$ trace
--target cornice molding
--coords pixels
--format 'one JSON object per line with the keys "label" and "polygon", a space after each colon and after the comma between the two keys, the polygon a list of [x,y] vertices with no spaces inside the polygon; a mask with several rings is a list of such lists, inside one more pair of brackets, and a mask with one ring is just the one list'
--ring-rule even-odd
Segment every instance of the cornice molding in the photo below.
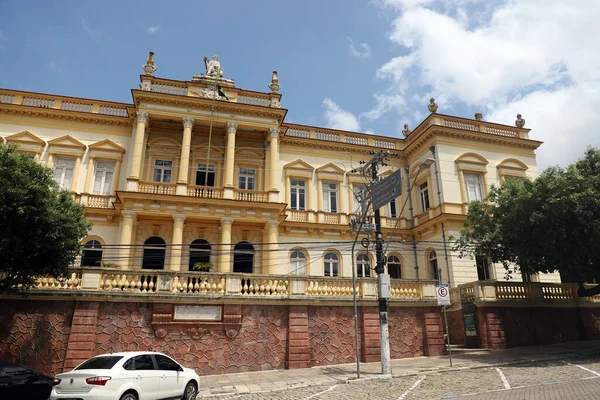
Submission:
{"label": "cornice molding", "polygon": [[0,114],[4,113],[8,114],[34,116],[37,117],[85,122],[102,124],[106,124],[122,126],[132,126],[132,119],[129,117],[123,117],[92,113],[87,113],[48,108],[47,108],[7,104],[0,103]]}

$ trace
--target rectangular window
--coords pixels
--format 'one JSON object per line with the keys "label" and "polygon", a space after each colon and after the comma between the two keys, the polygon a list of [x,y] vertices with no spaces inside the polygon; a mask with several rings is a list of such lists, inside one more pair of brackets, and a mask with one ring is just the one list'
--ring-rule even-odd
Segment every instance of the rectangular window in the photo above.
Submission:
{"label": "rectangular window", "polygon": [[172,179],[173,161],[169,160],[155,160],[154,163],[153,181],[156,182],[170,183]]}
{"label": "rectangular window", "polygon": [[328,212],[337,213],[337,183],[323,183],[323,205],[324,211]]}
{"label": "rectangular window", "polygon": [[290,203],[291,209],[296,210],[306,210],[305,199],[306,195],[305,190],[305,181],[296,179],[290,179]]}
{"label": "rectangular window", "polygon": [[428,189],[428,185],[427,181],[426,181],[419,185],[419,209],[420,213],[427,211],[430,207],[429,194]]}
{"label": "rectangular window", "polygon": [[256,170],[251,168],[239,168],[239,189],[251,190],[255,190],[256,178]]}
{"label": "rectangular window", "polygon": [[56,158],[54,164],[54,180],[58,183],[60,187],[69,190],[71,190],[74,171],[75,163],[75,159],[69,158]]}
{"label": "rectangular window", "polygon": [[196,174],[196,185],[201,186],[208,186],[215,187],[215,172],[216,170],[215,165],[209,164],[207,169],[207,164],[198,164]]}
{"label": "rectangular window", "polygon": [[400,216],[398,215],[397,202],[396,204],[397,199],[392,199],[390,203],[389,204],[389,216],[392,218],[397,218]]}
{"label": "rectangular window", "polygon": [[365,185],[356,185],[353,187],[354,201],[354,213],[362,215],[363,210],[362,208],[362,204],[366,204],[367,190],[367,189]]}
{"label": "rectangular window", "polygon": [[106,195],[110,195],[112,191],[112,185],[114,173],[115,166],[115,162],[107,161],[96,161],[95,165],[94,180],[92,190],[92,194]]}
{"label": "rectangular window", "polygon": [[469,173],[464,173],[464,177],[465,185],[467,196],[467,202],[476,201],[480,201],[483,199],[482,182],[482,178],[481,174]]}

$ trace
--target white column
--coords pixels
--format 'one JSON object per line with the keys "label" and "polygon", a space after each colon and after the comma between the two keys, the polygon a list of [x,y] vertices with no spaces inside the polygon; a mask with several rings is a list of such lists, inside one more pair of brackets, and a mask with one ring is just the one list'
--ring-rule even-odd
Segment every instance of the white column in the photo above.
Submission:
{"label": "white column", "polygon": [[[142,162],[142,156],[145,137],[146,126],[149,117],[147,112],[137,112],[137,125],[134,140],[133,152],[131,156],[128,180],[134,181],[138,181],[140,177],[140,173]],[[137,190],[137,183],[135,186],[135,190]],[[128,184],[128,190],[131,190],[129,186]]]}
{"label": "white column", "polygon": [[234,122],[228,122],[226,128],[227,136],[227,140],[225,156],[225,172],[224,187],[234,187],[233,179],[234,177],[234,168],[235,146],[235,135],[237,131],[238,124]]}
{"label": "white column", "polygon": [[173,214],[173,231],[171,247],[170,266],[170,270],[176,271],[180,271],[182,270],[181,266],[183,233],[184,225],[186,218],[186,214]]}
{"label": "white column", "polygon": [[[278,247],[279,237],[278,233],[279,221],[267,221],[268,229],[268,243],[269,241],[268,250],[269,250],[266,254],[267,256],[265,262],[265,253],[263,256],[263,262],[268,266],[267,270],[270,275],[276,274],[280,274],[278,267],[277,257],[278,255]],[[263,267],[263,272],[265,269]]]}
{"label": "white column", "polygon": [[231,240],[232,224],[234,219],[230,217],[221,217],[221,246],[219,258],[218,263],[218,272],[223,273],[232,272],[231,261],[231,255],[233,250],[233,246],[231,244]]}
{"label": "white column", "polygon": [[190,117],[183,117],[183,124],[184,128],[183,132],[179,170],[179,174],[177,182],[177,195],[187,195],[187,187],[189,175],[189,166],[191,143],[192,130],[194,123],[194,119]]}
{"label": "white column", "polygon": [[130,265],[131,254],[131,250],[133,227],[134,222],[136,217],[136,212],[129,210],[121,210],[122,218],[119,229],[120,229],[119,241],[120,249],[119,254],[119,258],[116,264],[123,269],[128,269]]}
{"label": "white column", "polygon": [[279,191],[279,186],[280,182],[279,175],[279,147],[278,145],[280,128],[270,128],[269,132],[270,140],[270,161],[269,165],[270,173],[270,184],[269,191]]}

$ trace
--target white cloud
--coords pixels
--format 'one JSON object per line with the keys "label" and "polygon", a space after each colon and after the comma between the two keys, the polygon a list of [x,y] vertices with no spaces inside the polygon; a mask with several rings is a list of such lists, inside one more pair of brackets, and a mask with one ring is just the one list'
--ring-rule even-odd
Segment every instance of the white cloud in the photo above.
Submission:
{"label": "white cloud", "polygon": [[154,26],[152,25],[147,28],[147,32],[151,34],[154,34],[158,32],[159,28],[158,26]]}
{"label": "white cloud", "polygon": [[47,67],[50,69],[57,69],[57,65],[55,61],[52,60],[47,63]]}
{"label": "white cloud", "polygon": [[354,41],[350,38],[348,36],[349,46],[349,52],[351,56],[358,58],[365,58],[370,57],[371,53],[371,49],[369,45],[366,43],[360,43],[356,48]]}
{"label": "white cloud", "polygon": [[93,29],[89,23],[85,18],[81,18],[81,24],[83,29],[91,38],[95,40],[99,38],[101,35],[101,31],[96,29]]}
{"label": "white cloud", "polygon": [[[391,82],[384,98],[393,99],[405,93],[418,93],[420,98],[436,97],[441,112],[452,113],[455,106],[462,105],[483,111],[486,120],[513,125],[516,113],[521,113],[527,120],[527,126],[533,129],[530,138],[546,142],[537,152],[539,165],[543,167],[555,164],[565,165],[581,155],[588,144],[599,144],[598,135],[590,135],[588,127],[600,125],[600,113],[594,112],[600,105],[600,52],[596,51],[596,38],[600,36],[600,2],[590,2],[586,0],[533,0],[507,1],[492,4],[473,0],[453,0],[449,2],[419,0],[377,0],[376,4],[397,15],[391,26],[388,38],[402,47],[400,52],[377,70],[376,77]],[[393,106],[383,100],[378,100],[377,106],[363,115],[377,118],[386,112],[405,110],[399,102]],[[567,144],[575,148],[566,152]]]}
{"label": "white cloud", "polygon": [[360,127],[358,119],[355,115],[348,111],[344,110],[340,107],[332,100],[328,98],[323,99],[324,112],[324,116],[327,122],[327,126],[330,128],[351,131],[358,131]]}

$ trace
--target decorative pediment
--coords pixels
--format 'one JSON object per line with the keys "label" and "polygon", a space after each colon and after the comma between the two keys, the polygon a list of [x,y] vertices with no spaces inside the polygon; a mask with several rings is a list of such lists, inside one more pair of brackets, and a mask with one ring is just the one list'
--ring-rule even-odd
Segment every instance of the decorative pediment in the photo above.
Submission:
{"label": "decorative pediment", "polygon": [[286,176],[293,176],[300,177],[311,178],[314,170],[314,167],[303,161],[298,159],[283,166]]}
{"label": "decorative pediment", "polygon": [[344,170],[343,170],[338,166],[333,163],[329,163],[316,169],[317,174],[319,180],[326,180],[343,181],[344,174]]}
{"label": "decorative pediment", "polygon": [[243,147],[236,150],[235,155],[235,159],[238,161],[260,161],[264,160],[264,153],[257,149],[248,147]]}
{"label": "decorative pediment", "polygon": [[489,163],[485,158],[478,154],[474,153],[464,153],[455,160],[455,163],[460,164],[469,164],[476,165],[485,166]]}
{"label": "decorative pediment", "polygon": [[497,165],[498,170],[499,169],[508,169],[518,171],[525,171],[529,168],[526,164],[519,160],[513,158],[509,158],[504,160]]}
{"label": "decorative pediment", "polygon": [[108,139],[104,140],[90,145],[89,146],[90,151],[105,152],[118,153],[122,154],[127,151],[122,147]]}
{"label": "decorative pediment", "polygon": [[148,142],[148,146],[151,147],[161,147],[172,148],[177,147],[177,148],[181,147],[180,143],[173,139],[165,137],[162,137],[154,139],[152,141]]}
{"label": "decorative pediment", "polygon": [[[201,144],[196,146],[194,146],[190,149],[194,156],[205,157],[206,157],[208,147],[208,142],[205,142]],[[215,145],[211,145],[210,148],[210,152],[211,156],[215,156],[219,158],[223,157],[224,151],[219,148],[214,146]]]}
{"label": "decorative pediment", "polygon": [[164,155],[173,157],[177,157],[180,153],[181,145],[176,140],[169,138],[164,137],[160,137],[153,140],[148,143],[148,152],[147,154],[151,155],[160,156]]}
{"label": "decorative pediment", "polygon": [[64,136],[50,140],[48,143],[50,147],[72,148],[77,149],[84,151],[86,147],[84,144],[69,135]]}
{"label": "decorative pediment", "polygon": [[45,146],[46,142],[36,136],[28,131],[25,131],[6,137],[6,141],[9,143],[32,144],[33,145]]}

